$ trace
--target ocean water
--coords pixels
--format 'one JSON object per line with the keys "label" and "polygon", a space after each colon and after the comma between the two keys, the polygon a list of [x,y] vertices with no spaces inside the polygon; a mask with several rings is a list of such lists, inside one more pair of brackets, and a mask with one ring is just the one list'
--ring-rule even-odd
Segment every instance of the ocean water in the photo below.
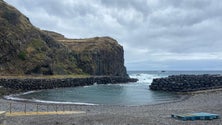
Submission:
{"label": "ocean water", "polygon": [[32,91],[20,94],[14,95],[6,96],[7,99],[24,100],[36,102],[53,103],[73,104],[92,105],[122,105],[133,106],[153,104],[168,102],[176,100],[180,98],[180,96],[174,93],[154,91],[150,90],[149,86],[154,78],[166,77],[170,75],[189,74],[222,74],[222,71],[167,71],[163,72],[159,71],[132,71],[127,73],[131,76],[130,77],[139,79],[139,81],[135,83],[121,84],[115,84],[99,85],[95,84],[91,86],[80,87],[68,88],[62,88],[46,90],[36,91]]}

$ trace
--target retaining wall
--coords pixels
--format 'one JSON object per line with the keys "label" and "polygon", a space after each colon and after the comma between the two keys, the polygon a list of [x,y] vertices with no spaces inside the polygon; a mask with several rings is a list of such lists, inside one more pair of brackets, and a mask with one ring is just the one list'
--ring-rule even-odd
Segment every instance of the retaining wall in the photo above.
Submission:
{"label": "retaining wall", "polygon": [[113,84],[120,83],[135,82],[138,80],[136,79],[129,78],[110,76],[106,76],[102,77],[97,77],[79,78],[71,78],[53,79],[45,79],[23,78],[1,78],[0,81],[0,86],[4,86],[5,88],[9,88],[19,90],[33,90],[46,89],[50,89],[62,87],[71,87],[82,86],[93,85],[94,83],[101,84],[109,84],[107,83]]}
{"label": "retaining wall", "polygon": [[153,81],[150,86],[150,89],[153,90],[158,90],[176,92],[185,92],[198,91],[202,90],[213,89],[222,88],[222,76],[220,75],[210,75],[206,74],[204,75],[175,75],[164,78],[161,78],[153,79]]}

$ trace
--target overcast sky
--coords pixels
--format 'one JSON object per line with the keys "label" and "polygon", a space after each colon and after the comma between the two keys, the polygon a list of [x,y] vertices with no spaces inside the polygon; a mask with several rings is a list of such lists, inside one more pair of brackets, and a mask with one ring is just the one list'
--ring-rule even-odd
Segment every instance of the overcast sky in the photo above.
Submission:
{"label": "overcast sky", "polygon": [[70,38],[85,38],[99,36],[110,36],[117,40],[124,47],[125,53],[125,64],[128,70],[222,70],[222,0],[4,0],[17,8],[28,17],[32,23],[39,28],[59,32]]}

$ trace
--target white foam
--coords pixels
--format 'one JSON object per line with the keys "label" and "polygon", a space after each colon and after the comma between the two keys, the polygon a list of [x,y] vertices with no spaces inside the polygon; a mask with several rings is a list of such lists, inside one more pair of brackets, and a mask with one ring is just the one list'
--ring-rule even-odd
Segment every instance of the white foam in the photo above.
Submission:
{"label": "white foam", "polygon": [[155,74],[150,74],[142,73],[138,73],[136,74],[131,74],[130,76],[131,78],[135,78],[138,79],[139,84],[140,83],[149,83],[150,84],[154,78],[158,78],[162,77],[162,76]]}
{"label": "white foam", "polygon": [[38,91],[30,91],[26,92],[17,94],[13,94],[6,96],[4,96],[5,99],[19,101],[28,101],[28,99],[20,98],[18,96],[30,94]]}
{"label": "white foam", "polygon": [[12,95],[8,95],[10,96],[4,96],[5,99],[19,101],[28,101],[28,99],[19,98]]}
{"label": "white foam", "polygon": [[49,101],[34,99],[27,99],[16,97],[17,96],[20,94],[16,94],[18,95],[14,95],[4,96],[5,99],[17,101],[21,101],[36,102],[40,103],[53,104],[68,104],[83,105],[97,105],[99,104],[88,103],[74,102],[65,102],[53,101]]}
{"label": "white foam", "polygon": [[39,91],[30,91],[26,92],[18,95],[25,95],[37,92]]}
{"label": "white foam", "polygon": [[70,104],[83,105],[96,105],[98,104],[88,103],[74,102],[65,102],[53,101],[49,101],[34,99],[30,100],[33,102],[37,102],[51,104]]}
{"label": "white foam", "polygon": [[85,88],[91,87],[89,86],[82,86]]}

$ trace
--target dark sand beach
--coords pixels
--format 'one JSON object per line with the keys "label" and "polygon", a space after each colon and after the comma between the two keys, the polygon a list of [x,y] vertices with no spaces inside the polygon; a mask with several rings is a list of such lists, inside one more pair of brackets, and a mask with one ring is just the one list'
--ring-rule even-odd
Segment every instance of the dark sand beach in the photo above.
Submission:
{"label": "dark sand beach", "polygon": [[[19,116],[7,116],[6,121],[7,125],[221,125],[222,119],[209,120],[185,121],[177,120],[170,117],[172,113],[176,113],[205,112],[214,113],[221,115],[222,113],[222,91],[217,91],[213,92],[208,92],[190,95],[183,95],[180,100],[174,102],[159,104],[140,106],[122,106],[100,105],[85,106],[77,105],[57,105],[57,110],[64,111],[62,110],[83,111],[86,113],[77,114],[59,115],[41,115]],[[25,102],[18,102],[1,99],[0,102],[1,106],[0,109],[5,111],[9,111],[10,102],[12,105],[12,112],[19,111],[24,112],[25,103],[26,105],[26,112],[33,111],[35,112],[38,108],[38,112],[45,111],[55,111],[55,105],[39,104],[35,103]]]}

